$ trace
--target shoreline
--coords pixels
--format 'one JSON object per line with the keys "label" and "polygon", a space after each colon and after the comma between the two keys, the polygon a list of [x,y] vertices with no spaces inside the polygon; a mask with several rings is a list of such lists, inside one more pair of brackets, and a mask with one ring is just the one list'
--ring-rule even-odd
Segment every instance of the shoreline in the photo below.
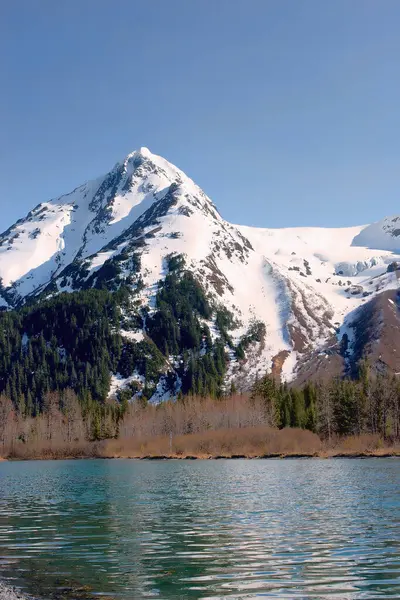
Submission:
{"label": "shoreline", "polygon": [[316,453],[312,454],[304,453],[274,453],[256,456],[240,454],[226,455],[187,455],[183,456],[165,455],[124,456],[112,456],[100,457],[105,459],[114,460],[124,459],[127,460],[279,460],[302,459],[333,459],[338,458],[342,459],[393,458],[400,458],[400,453],[396,452],[390,452],[388,453],[342,453],[332,454]]}
{"label": "shoreline", "polygon": [[67,460],[142,460],[146,461],[163,460],[176,460],[180,461],[189,460],[268,460],[321,459],[325,460],[334,459],[362,459],[375,458],[379,459],[392,458],[400,458],[400,450],[389,451],[345,452],[341,451],[335,452],[324,451],[312,453],[270,453],[263,455],[229,454],[206,455],[200,454],[175,455],[171,454],[117,455],[82,455],[78,456],[68,455],[54,455],[23,457],[10,457],[8,458],[0,457],[0,462],[22,462],[26,461]]}

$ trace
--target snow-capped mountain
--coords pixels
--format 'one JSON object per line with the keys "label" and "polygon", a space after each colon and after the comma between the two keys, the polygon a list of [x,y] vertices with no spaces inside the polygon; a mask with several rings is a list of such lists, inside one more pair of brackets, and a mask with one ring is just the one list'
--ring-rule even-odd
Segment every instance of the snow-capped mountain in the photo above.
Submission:
{"label": "snow-capped mountain", "polygon": [[[366,305],[385,291],[386,303],[395,303],[400,271],[400,217],[387,218],[376,224],[346,228],[303,228],[261,229],[230,224],[222,218],[214,204],[194,182],[175,166],[144,148],[129,155],[106,175],[79,187],[69,194],[40,204],[0,236],[1,303],[4,309],[21,305],[28,299],[90,287],[101,277],[116,287],[122,281],[131,287],[137,301],[151,314],[158,284],[167,273],[167,257],[184,254],[187,267],[195,276],[215,306],[223,306],[232,312],[230,359],[227,379],[233,379],[240,385],[247,385],[257,374],[271,369],[287,380],[321,373],[336,360],[335,371],[348,369],[353,355],[359,354],[359,322]],[[247,334],[255,323],[264,323],[266,333],[251,340]],[[245,356],[240,357],[231,350],[247,339]],[[125,331],[126,336],[136,339],[147,332]],[[217,335],[215,322],[211,318],[208,324],[213,335]]]}

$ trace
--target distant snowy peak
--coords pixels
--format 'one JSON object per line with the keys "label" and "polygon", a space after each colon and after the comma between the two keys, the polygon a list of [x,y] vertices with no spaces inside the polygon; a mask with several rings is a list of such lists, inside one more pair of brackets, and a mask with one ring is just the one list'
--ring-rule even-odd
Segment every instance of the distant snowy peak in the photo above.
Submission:
{"label": "distant snowy peak", "polygon": [[361,246],[373,249],[377,249],[387,251],[400,252],[400,216],[396,215],[395,216],[387,217],[382,220],[367,226],[363,228],[361,232],[354,238],[353,243],[354,246]]}

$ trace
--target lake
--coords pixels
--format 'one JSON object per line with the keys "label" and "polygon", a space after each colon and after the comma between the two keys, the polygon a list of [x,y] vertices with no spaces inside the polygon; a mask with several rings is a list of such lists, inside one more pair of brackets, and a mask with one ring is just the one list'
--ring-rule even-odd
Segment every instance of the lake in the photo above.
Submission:
{"label": "lake", "polygon": [[143,598],[172,599],[209,598],[334,598],[349,599],[400,598],[400,459],[341,459],[321,460],[294,459],[288,460],[142,461],[130,460],[41,461],[0,463],[0,576],[29,592],[46,596],[90,597],[97,596],[139,600]]}

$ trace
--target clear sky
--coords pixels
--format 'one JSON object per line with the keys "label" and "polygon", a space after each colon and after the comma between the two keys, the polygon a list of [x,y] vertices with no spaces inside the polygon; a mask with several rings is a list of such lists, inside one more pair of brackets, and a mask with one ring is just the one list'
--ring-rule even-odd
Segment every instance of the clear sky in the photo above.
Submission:
{"label": "clear sky", "polygon": [[177,165],[196,181],[215,202],[225,218],[238,223],[262,226],[316,225],[335,226],[367,223],[400,212],[400,0],[1,0],[0,5],[0,229],[4,229],[38,203],[71,190],[78,185],[105,172],[129,152],[144,145]]}

